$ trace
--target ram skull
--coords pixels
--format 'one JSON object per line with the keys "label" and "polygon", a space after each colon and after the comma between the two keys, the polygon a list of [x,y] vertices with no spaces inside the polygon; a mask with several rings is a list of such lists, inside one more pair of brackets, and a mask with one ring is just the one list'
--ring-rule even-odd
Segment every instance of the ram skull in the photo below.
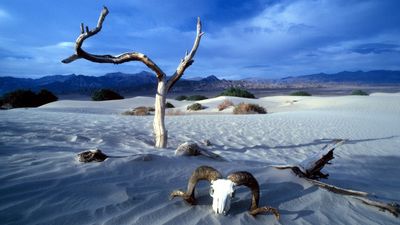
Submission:
{"label": "ram skull", "polygon": [[210,194],[213,199],[212,207],[214,212],[217,214],[221,214],[225,215],[229,212],[231,205],[231,201],[234,196],[235,191],[235,187],[243,185],[251,189],[252,195],[252,200],[250,210],[250,214],[254,216],[261,213],[270,212],[274,214],[277,219],[279,219],[279,213],[277,209],[268,206],[258,207],[260,194],[259,189],[259,185],[257,181],[251,173],[244,171],[235,172],[227,176],[227,179],[222,178],[222,174],[213,168],[208,166],[199,166],[192,174],[189,180],[186,192],[179,190],[174,190],[170,196],[172,200],[175,197],[181,197],[188,203],[192,205],[196,204],[196,201],[194,193],[196,184],[201,180],[206,180],[210,182]]}

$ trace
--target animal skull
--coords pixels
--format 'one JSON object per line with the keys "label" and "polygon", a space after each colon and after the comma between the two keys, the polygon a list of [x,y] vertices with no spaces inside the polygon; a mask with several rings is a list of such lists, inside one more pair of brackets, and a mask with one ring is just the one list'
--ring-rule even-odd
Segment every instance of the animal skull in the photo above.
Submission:
{"label": "animal skull", "polygon": [[222,176],[220,172],[213,168],[208,166],[200,166],[194,171],[189,179],[187,189],[186,191],[178,190],[173,191],[170,195],[171,200],[175,197],[181,197],[188,203],[192,205],[196,204],[195,191],[195,187],[200,180],[206,180],[211,183],[210,190],[210,194],[213,199],[212,207],[214,212],[218,214],[227,214],[230,208],[232,199],[235,192],[234,187],[241,186],[246,186],[252,191],[252,198],[250,210],[250,214],[254,216],[261,213],[272,212],[278,220],[279,218],[279,214],[278,210],[269,206],[258,207],[260,194],[258,182],[251,173],[244,171],[240,171],[232,173],[225,179]]}
{"label": "animal skull", "polygon": [[234,184],[231,180],[223,179],[219,179],[217,180],[211,181],[210,191],[210,195],[213,199],[212,207],[214,212],[218,214],[222,214],[226,215],[230,209],[231,201],[234,195]]}

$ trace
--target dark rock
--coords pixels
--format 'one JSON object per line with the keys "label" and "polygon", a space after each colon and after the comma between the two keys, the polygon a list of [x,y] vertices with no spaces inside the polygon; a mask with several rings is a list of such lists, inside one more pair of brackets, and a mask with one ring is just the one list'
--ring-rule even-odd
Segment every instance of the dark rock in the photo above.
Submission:
{"label": "dark rock", "polygon": [[97,149],[92,149],[94,150],[83,151],[85,152],[78,153],[78,159],[80,162],[84,162],[84,163],[96,161],[97,162],[101,162],[108,158],[108,156],[104,154],[101,150]]}
{"label": "dark rock", "polygon": [[186,142],[180,145],[179,145],[175,152],[175,155],[182,156],[196,156],[201,155],[201,148],[195,143]]}

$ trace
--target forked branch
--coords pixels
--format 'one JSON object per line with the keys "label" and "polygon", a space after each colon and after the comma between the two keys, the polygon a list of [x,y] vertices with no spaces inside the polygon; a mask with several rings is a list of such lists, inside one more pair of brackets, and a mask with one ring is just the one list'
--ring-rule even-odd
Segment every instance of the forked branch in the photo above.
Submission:
{"label": "forked branch", "polygon": [[202,26],[200,18],[198,17],[197,23],[196,36],[193,46],[190,52],[186,52],[185,56],[182,59],[175,72],[168,82],[167,85],[167,90],[169,91],[173,86],[181,77],[184,73],[185,70],[194,62],[193,58],[197,50],[200,43],[201,38],[204,33],[203,31],[202,33]]}
{"label": "forked branch", "polygon": [[75,48],[75,52],[76,53],[65,59],[61,61],[64,63],[70,63],[78,59],[83,58],[90,61],[100,63],[107,63],[120,64],[131,61],[139,61],[143,63],[157,74],[158,79],[162,79],[166,75],[150,58],[143,54],[138,52],[124,53],[116,56],[110,55],[99,55],[91,54],[87,52],[82,49],[83,42],[87,39],[95,35],[101,31],[103,23],[109,11],[108,11],[107,7],[104,7],[100,14],[97,26],[93,29],[90,30],[87,25],[86,28],[82,22],[81,27],[81,33],[76,40]]}

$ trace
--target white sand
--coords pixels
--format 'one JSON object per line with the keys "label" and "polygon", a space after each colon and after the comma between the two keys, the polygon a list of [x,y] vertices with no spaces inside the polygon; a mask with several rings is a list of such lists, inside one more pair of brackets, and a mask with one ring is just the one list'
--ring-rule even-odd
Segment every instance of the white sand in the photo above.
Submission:
{"label": "white sand", "polygon": [[[316,152],[332,139],[341,138],[350,140],[335,151],[335,160],[324,170],[331,175],[325,182],[347,188],[374,193],[381,202],[400,202],[400,94],[377,94],[371,96],[317,97],[268,97],[254,100],[226,97],[198,101],[208,108],[194,115],[170,116],[166,118],[169,140],[168,149],[160,150],[152,148],[152,116],[144,117],[122,116],[121,112],[142,105],[151,106],[155,98],[141,97],[116,101],[99,102],[79,101],[61,101],[49,104],[38,109],[17,109],[0,112],[0,224],[215,224],[399,224],[400,220],[390,214],[362,204],[357,200],[328,192],[313,186],[298,178],[287,170],[277,170],[270,166],[280,164],[297,164]],[[250,192],[245,188],[239,188],[228,216],[217,216],[213,212],[206,182],[199,182],[198,196],[199,206],[189,206],[180,199],[168,200],[169,193],[176,188],[186,188],[188,178],[194,169],[202,164],[215,167],[225,175],[236,170],[247,170],[255,175],[261,186],[261,205],[271,205],[279,209],[282,220],[276,221],[273,215],[260,215],[254,218],[247,213],[250,203]],[[174,148],[186,141],[200,141],[208,138],[214,145],[208,148],[230,161],[218,162],[203,158],[174,157]],[[266,107],[270,115],[228,115],[230,108],[219,113],[215,107],[226,98],[235,102],[253,102]],[[83,164],[76,162],[75,156],[78,152],[96,147],[113,156],[127,156],[122,158],[110,158],[102,163]],[[184,112],[191,102],[168,100]],[[151,161],[139,161],[137,154],[153,154]]]}

